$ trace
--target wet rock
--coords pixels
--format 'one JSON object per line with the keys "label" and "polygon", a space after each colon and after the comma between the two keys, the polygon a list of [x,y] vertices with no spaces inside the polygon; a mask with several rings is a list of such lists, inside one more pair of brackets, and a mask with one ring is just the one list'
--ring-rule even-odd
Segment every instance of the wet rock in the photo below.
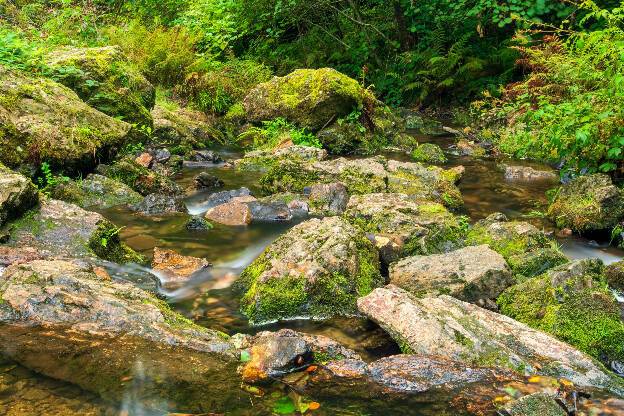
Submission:
{"label": "wet rock", "polygon": [[553,248],[542,248],[534,251],[510,256],[507,261],[511,267],[514,274],[526,277],[535,277],[554,267],[567,263],[570,260],[560,250]]}
{"label": "wet rock", "polygon": [[109,178],[98,174],[89,174],[87,178],[81,181],[60,181],[51,188],[50,195],[52,198],[61,200],[75,204],[83,208],[94,207],[105,209],[115,206],[122,205],[139,203],[143,198],[142,196],[124,183]]}
{"label": "wet rock", "polygon": [[440,147],[434,144],[426,143],[421,145],[416,149],[412,152],[412,157],[415,161],[419,162],[423,162],[437,164],[441,164],[446,163],[448,159],[446,157]]}
{"label": "wet rock", "polygon": [[521,398],[507,405],[503,408],[506,413],[503,413],[504,416],[568,416],[568,414],[551,396],[543,392],[539,392]]}
{"label": "wet rock", "polygon": [[551,334],[561,340],[570,344],[605,363],[614,360],[624,360],[624,346],[621,342],[624,337],[624,325],[621,320],[619,307],[607,285],[604,270],[604,266],[600,260],[577,260],[548,270],[543,277],[529,279],[506,290],[498,300],[501,312],[532,327]]}
{"label": "wet rock", "polygon": [[[122,117],[124,121],[141,126],[152,128],[153,121],[149,111],[155,105],[155,89],[140,72],[131,65],[119,46],[109,46],[96,48],[62,48],[49,53],[45,61],[52,71],[53,78],[75,91],[82,100],[92,107],[112,117]],[[68,71],[67,67],[75,69]]]}
{"label": "wet rock", "polygon": [[476,302],[480,299],[495,299],[506,289],[514,283],[511,271],[504,258],[486,245],[472,247],[467,247],[444,254],[408,257],[390,266],[390,283],[419,295],[447,294],[468,302]]}
{"label": "wet rock", "polygon": [[624,217],[624,191],[613,185],[611,179],[606,174],[594,174],[587,176],[582,176],[570,182],[565,183],[557,194],[554,202],[548,207],[548,214],[559,227],[568,227],[577,232],[583,232],[607,230],[611,231]]}
{"label": "wet rock", "polygon": [[194,231],[205,231],[210,230],[215,227],[208,221],[200,216],[194,216],[186,223],[186,229]]}
{"label": "wet rock", "polygon": [[[87,269],[63,261],[35,261],[22,265],[9,267],[0,278],[0,334],[3,340],[0,346],[2,354],[26,367],[44,375],[75,384],[86,390],[100,394],[106,400],[117,401],[130,389],[137,391],[134,400],[148,407],[157,407],[165,402],[179,411],[198,413],[207,409],[222,411],[240,406],[240,400],[248,400],[239,388],[240,380],[235,374],[239,354],[225,334],[195,325],[169,309],[168,305],[130,284],[100,279]],[[184,395],[180,395],[180,386],[184,386]]]}
{"label": "wet rock", "polygon": [[127,140],[132,125],[108,116],[88,106],[71,90],[47,78],[34,78],[28,77],[17,71],[2,67],[0,71],[0,96],[9,97],[2,102],[11,102],[10,106],[0,105],[0,128],[11,133],[0,135],[0,162],[10,168],[27,167],[32,165],[28,155],[39,154],[39,161],[48,163],[52,169],[62,169],[66,172],[77,172],[93,168],[99,160],[110,160],[114,149],[121,147]]}
{"label": "wet rock", "polygon": [[609,285],[619,291],[624,291],[624,260],[611,264],[606,267],[606,278]]}
{"label": "wet rock", "polygon": [[553,172],[547,171],[540,171],[528,166],[509,166],[503,165],[505,172],[504,177],[508,180],[531,181],[541,180],[556,181],[559,176]]}
{"label": "wet rock", "polygon": [[147,169],[151,167],[153,162],[153,158],[150,154],[146,152],[135,158],[135,162],[141,166]]}
{"label": "wet rock", "polygon": [[265,171],[276,164],[281,160],[286,160],[304,162],[324,161],[327,157],[327,150],[298,145],[293,145],[287,147],[274,150],[258,150],[246,153],[243,159],[236,161],[235,166],[241,170],[254,170]]}
{"label": "wet rock", "polygon": [[379,272],[378,256],[374,247],[366,238],[363,232],[339,217],[327,217],[322,220],[312,219],[299,224],[276,240],[262,255],[243,271],[236,283],[236,288],[242,293],[241,308],[253,325],[276,320],[300,317],[327,317],[353,314],[356,309],[356,299],[360,296],[364,296],[383,282]]}
{"label": "wet rock", "polygon": [[246,226],[252,221],[252,213],[247,204],[240,202],[230,201],[212,208],[205,214],[205,218],[214,222],[230,226]]}
{"label": "wet rock", "polygon": [[202,172],[193,178],[193,180],[191,184],[187,190],[187,193],[199,191],[209,189],[219,188],[224,186],[224,182],[220,179],[215,176],[210,174],[207,172]]}
{"label": "wet rock", "polygon": [[210,262],[204,259],[187,256],[183,256],[172,250],[161,249],[157,247],[153,251],[152,269],[160,273],[162,286],[169,290],[178,288],[184,285],[188,280],[192,279],[193,275],[211,266]]}
{"label": "wet rock", "polygon": [[219,163],[223,161],[222,157],[217,153],[213,151],[207,150],[200,150],[196,151],[192,151],[189,156],[188,160],[192,162],[203,163],[210,163],[214,164]]}
{"label": "wet rock", "polygon": [[149,194],[141,202],[131,205],[132,209],[143,214],[160,214],[173,213],[186,212],[186,206],[180,197],[160,194]]}
{"label": "wet rock", "polygon": [[255,200],[246,203],[251,213],[252,221],[267,221],[271,222],[284,221],[290,221],[293,217],[288,207],[285,203],[277,201],[267,202]]}
{"label": "wet rock", "polygon": [[0,246],[0,266],[8,266],[14,264],[21,264],[29,262],[35,260],[40,260],[42,257],[35,248],[29,247],[14,247]]}
{"label": "wet rock", "polygon": [[551,247],[551,240],[543,233],[534,226],[525,222],[509,221],[505,215],[500,213],[495,213],[485,219],[478,222],[468,233],[465,240],[467,244],[477,245],[488,244],[490,248],[498,252],[507,259],[515,255],[521,254],[543,248]]}
{"label": "wet rock", "polygon": [[382,259],[385,264],[389,264],[401,257],[411,255],[420,254],[425,255],[450,251],[462,246],[462,234],[456,219],[440,204],[422,199],[414,198],[404,194],[381,194],[354,195],[350,198],[346,211],[347,218],[367,232],[374,234],[374,239],[381,250]]}
{"label": "wet rock", "polygon": [[208,209],[230,202],[234,198],[243,197],[247,197],[251,195],[248,188],[241,188],[237,190],[223,191],[214,193],[207,196],[202,202],[202,206]]}
{"label": "wet rock", "polygon": [[262,332],[247,340],[249,359],[244,365],[242,372],[243,381],[249,383],[257,383],[266,380],[270,381],[290,373],[300,371],[312,365],[335,360],[348,359],[360,360],[360,358],[355,352],[324,336],[299,333],[289,329],[283,329],[277,332]]}
{"label": "wet rock", "polygon": [[482,147],[475,143],[466,139],[460,139],[457,143],[455,149],[459,156],[484,157],[488,156],[487,155],[486,150]]}
{"label": "wet rock", "polygon": [[41,256],[61,258],[93,258],[93,253],[102,259],[121,264],[129,262],[143,263],[144,259],[120,241],[119,236],[119,229],[98,213],[86,211],[75,205],[46,198],[41,201],[41,206],[28,212],[21,218],[11,224],[13,229],[8,245],[12,247],[34,247]]}
{"label": "wet rock", "polygon": [[358,300],[358,310],[377,323],[391,335],[403,349],[419,354],[427,354],[460,361],[473,365],[506,367],[528,374],[536,374],[566,379],[579,386],[592,386],[605,389],[618,394],[624,392],[624,384],[611,374],[597,361],[568,345],[544,333],[512,319],[445,295],[421,299],[393,285],[376,289],[369,295]]}
{"label": "wet rock", "polygon": [[33,206],[37,204],[39,197],[38,190],[29,179],[12,171],[0,164],[0,227],[7,221],[22,214]]}
{"label": "wet rock", "polygon": [[257,201],[270,205],[278,206],[281,211],[285,209],[292,218],[300,218],[308,216],[309,212],[309,204],[307,199],[303,195],[288,193],[283,193],[279,194],[275,194],[261,198]]}
{"label": "wet rock", "polygon": [[329,184],[316,184],[311,187],[309,201],[310,212],[314,215],[330,216],[335,215],[342,215],[345,211],[349,199],[347,187],[344,183],[331,183]]}
{"label": "wet rock", "polygon": [[135,162],[132,156],[126,156],[117,163],[113,165],[99,165],[96,170],[97,173],[115,180],[122,182],[140,194],[145,196],[156,193],[173,196],[182,194],[179,186],[165,176],[152,170],[147,169]]}
{"label": "wet rock", "polygon": [[170,159],[172,155],[170,151],[166,148],[161,148],[163,149],[155,149],[154,152],[154,160],[159,163],[165,163]]}

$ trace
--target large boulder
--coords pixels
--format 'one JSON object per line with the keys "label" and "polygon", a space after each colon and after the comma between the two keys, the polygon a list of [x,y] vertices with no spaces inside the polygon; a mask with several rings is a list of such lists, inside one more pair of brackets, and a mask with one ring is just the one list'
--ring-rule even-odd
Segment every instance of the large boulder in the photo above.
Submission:
{"label": "large boulder", "polygon": [[412,153],[412,157],[415,161],[420,162],[439,164],[447,163],[447,158],[440,147],[434,144],[430,143],[424,143],[416,148]]}
{"label": "large boulder", "polygon": [[47,78],[32,78],[3,66],[0,69],[0,150],[0,162],[11,168],[23,167],[31,169],[43,162],[49,163],[52,169],[62,169],[68,172],[87,170],[95,166],[97,161],[110,159],[127,140],[132,125],[108,116],[88,106],[72,90]]}
{"label": "large boulder", "polygon": [[608,176],[603,173],[580,177],[563,185],[558,192],[554,201],[548,208],[548,215],[556,222],[559,227],[566,227],[581,233],[585,232],[610,230],[621,222],[624,217],[624,191],[616,187]]}
{"label": "large boulder", "polygon": [[40,206],[25,213],[23,217],[9,224],[11,232],[8,245],[14,247],[34,247],[42,256],[60,258],[92,258],[94,254],[102,259],[121,264],[130,262],[143,263],[144,259],[120,241],[119,234],[120,230],[98,213],[86,211],[75,205],[61,201],[46,198],[41,201]]}
{"label": "large boulder", "polygon": [[542,277],[529,279],[506,290],[498,300],[501,312],[532,327],[552,334],[559,339],[570,344],[605,363],[615,360],[624,360],[624,325],[621,320],[619,307],[613,295],[608,288],[604,272],[604,266],[600,260],[577,260],[570,263],[553,268]]}
{"label": "large boulder", "polygon": [[72,203],[84,208],[95,207],[102,209],[106,209],[114,206],[138,203],[143,199],[141,195],[122,182],[97,174],[89,174],[84,180],[78,181],[69,180],[57,182],[50,190],[49,194],[52,198]]}
{"label": "large boulder", "polygon": [[37,189],[29,179],[8,169],[0,164],[0,227],[8,220],[20,215],[35,205],[38,201],[39,195]]}
{"label": "large boulder", "polygon": [[373,234],[372,238],[376,243],[385,264],[389,264],[401,257],[418,254],[426,255],[454,250],[462,245],[462,232],[455,217],[441,204],[403,194],[387,193],[378,193],[374,194],[353,195],[350,199],[346,209],[346,215],[349,220],[367,232]]}
{"label": "large boulder", "polygon": [[620,395],[624,393],[624,383],[605,369],[599,362],[570,346],[542,332],[510,318],[445,295],[435,297],[419,298],[393,285],[376,289],[369,295],[358,300],[358,310],[377,323],[389,333],[405,351],[442,357],[480,366],[502,366],[527,374],[535,374],[567,379],[576,385],[602,388]]}
{"label": "large boulder", "polygon": [[496,213],[476,223],[469,231],[466,237],[466,244],[479,245],[488,244],[490,248],[496,251],[502,255],[507,259],[512,256],[521,254],[552,246],[552,242],[545,234],[529,223],[514,221],[509,221],[505,215],[500,213]]}
{"label": "large boulder", "polygon": [[619,291],[624,293],[624,260],[608,265],[606,269],[606,278],[609,285]]}
{"label": "large boulder", "polygon": [[330,317],[336,315],[348,315],[356,313],[356,300],[382,284],[379,268],[378,254],[363,232],[340,217],[329,217],[322,219],[312,219],[297,225],[270,245],[262,255],[243,271],[236,283],[237,289],[243,293],[241,308],[253,325],[277,320],[301,317]]}
{"label": "large boulder", "polygon": [[327,150],[298,145],[293,145],[284,148],[273,150],[257,150],[246,153],[244,158],[235,162],[236,169],[245,170],[254,170],[265,171],[272,167],[282,160],[306,162],[324,161],[327,157]]}
{"label": "large boulder", "polygon": [[333,121],[350,113],[364,102],[365,98],[369,96],[357,81],[333,69],[324,68],[322,69],[299,69],[284,77],[276,77],[269,81],[256,86],[245,98],[243,104],[248,120],[255,123],[272,120],[278,118],[284,118],[316,132]]}
{"label": "large boulder", "polygon": [[156,105],[151,112],[154,122],[154,128],[152,134],[152,141],[158,143],[165,143],[171,146],[171,150],[173,154],[182,155],[195,149],[204,149],[215,140],[223,142],[223,134],[213,125],[213,121],[208,118],[205,113],[189,108],[177,108],[172,110]]}
{"label": "large boulder", "polygon": [[235,409],[246,396],[239,388],[240,378],[236,375],[239,353],[225,334],[198,326],[170,310],[168,305],[133,285],[100,278],[91,270],[64,261],[34,261],[26,264],[10,266],[0,277],[0,352],[5,356],[41,374],[78,385],[88,391],[96,392],[107,400],[118,401],[130,388],[137,393],[132,399],[148,407],[159,408],[164,403],[178,411],[200,413],[206,410],[223,411]]}
{"label": "large boulder", "polygon": [[440,294],[447,294],[462,300],[474,303],[480,300],[486,301],[495,299],[506,289],[514,283],[512,273],[504,258],[486,245],[472,247],[467,247],[444,254],[408,257],[390,266],[390,283],[421,296]]}
{"label": "large boulder", "polygon": [[119,46],[109,46],[93,48],[61,48],[50,53],[46,58],[46,63],[51,69],[52,78],[75,91],[82,100],[92,107],[113,117],[122,117],[124,121],[141,126],[152,128],[153,120],[149,111],[155,106],[155,89],[137,69],[133,68]]}
{"label": "large boulder", "polygon": [[96,172],[101,175],[108,177],[114,180],[122,182],[140,194],[146,196],[154,193],[172,196],[177,196],[182,194],[181,188],[169,178],[159,173],[144,167],[137,163],[131,155],[129,155],[112,165],[98,165]]}

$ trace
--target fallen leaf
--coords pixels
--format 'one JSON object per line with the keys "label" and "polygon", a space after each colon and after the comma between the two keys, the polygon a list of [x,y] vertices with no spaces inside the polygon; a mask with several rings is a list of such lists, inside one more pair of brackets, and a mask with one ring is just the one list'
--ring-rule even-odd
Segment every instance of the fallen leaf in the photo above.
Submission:
{"label": "fallen leaf", "polygon": [[539,383],[541,381],[541,377],[538,375],[534,375],[529,378],[528,381],[532,383]]}
{"label": "fallen leaf", "polygon": [[562,378],[558,380],[561,381],[559,382],[566,386],[572,386],[575,384],[570,381],[563,378]]}
{"label": "fallen leaf", "polygon": [[133,378],[132,376],[128,376],[123,378],[122,378],[121,382],[126,382],[132,380]]}
{"label": "fallen leaf", "polygon": [[308,372],[313,372],[317,370],[318,368],[317,366],[313,365],[308,367],[303,371]]}
{"label": "fallen leaf", "polygon": [[320,403],[316,402],[310,402],[309,405],[309,409],[312,410],[316,410],[320,407]]}

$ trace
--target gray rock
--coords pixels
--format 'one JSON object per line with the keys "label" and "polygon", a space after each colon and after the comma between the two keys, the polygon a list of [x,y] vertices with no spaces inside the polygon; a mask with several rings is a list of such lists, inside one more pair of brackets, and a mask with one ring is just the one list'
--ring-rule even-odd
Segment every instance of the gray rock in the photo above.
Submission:
{"label": "gray rock", "polygon": [[37,204],[39,197],[38,190],[29,179],[10,170],[0,164],[0,226],[2,226],[6,221],[22,214],[33,206]]}
{"label": "gray rock", "polygon": [[408,257],[390,266],[390,283],[400,287],[418,295],[447,294],[462,300],[474,303],[481,299],[495,299],[506,289],[515,283],[511,271],[503,257],[485,245],[473,247],[467,247],[444,254]]}
{"label": "gray rock", "polygon": [[305,162],[324,161],[327,157],[327,150],[298,145],[293,145],[287,147],[275,150],[258,150],[246,153],[244,158],[236,161],[235,164],[236,168],[243,170],[266,170],[281,160],[285,160]]}
{"label": "gray rock", "polygon": [[257,201],[245,202],[251,212],[252,217],[252,221],[266,221],[270,222],[287,221],[292,220],[293,216],[285,203],[276,201],[270,202]]}
{"label": "gray rock", "polygon": [[428,354],[461,361],[474,365],[503,366],[529,374],[536,374],[566,379],[579,386],[591,386],[608,390],[617,394],[624,394],[624,384],[613,375],[605,371],[604,367],[595,360],[570,346],[544,333],[512,319],[445,295],[420,299],[393,285],[376,289],[369,295],[358,300],[359,311],[380,325],[401,345],[418,354]]}
{"label": "gray rock", "polygon": [[344,183],[331,183],[327,184],[315,184],[310,188],[309,203],[310,211],[312,215],[330,216],[341,215],[345,212],[349,198],[347,187]]}
{"label": "gray rock", "polygon": [[173,213],[186,212],[186,207],[183,201],[179,197],[160,194],[151,194],[147,196],[140,202],[131,206],[132,210],[145,214],[156,214]]}
{"label": "gray rock", "polygon": [[189,157],[189,161],[201,163],[211,163],[215,164],[223,161],[222,157],[217,153],[213,151],[207,150],[201,150],[197,151],[192,151]]}
{"label": "gray rock", "polygon": [[528,181],[544,180],[553,181],[557,181],[558,175],[553,172],[547,171],[540,171],[528,166],[509,166],[503,165],[505,172],[505,179],[509,180]]}
{"label": "gray rock", "polygon": [[224,182],[220,179],[213,175],[207,172],[202,172],[194,177],[192,182],[187,191],[193,192],[198,191],[209,189],[219,188],[224,186]]}
{"label": "gray rock", "polygon": [[224,204],[230,201],[234,198],[243,197],[247,197],[251,195],[249,189],[245,188],[240,188],[242,189],[226,191],[218,192],[209,195],[204,199],[202,201],[202,206],[208,209],[215,207],[219,205]]}
{"label": "gray rock", "polygon": [[186,223],[186,229],[194,231],[205,231],[210,230],[215,227],[208,221],[200,216],[194,216]]}

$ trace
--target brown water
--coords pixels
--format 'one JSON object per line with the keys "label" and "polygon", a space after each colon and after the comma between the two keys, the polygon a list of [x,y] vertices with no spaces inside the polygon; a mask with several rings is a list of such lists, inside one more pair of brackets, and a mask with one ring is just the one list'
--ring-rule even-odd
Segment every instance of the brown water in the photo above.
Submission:
{"label": "brown water", "polygon": [[[190,231],[185,228],[189,215],[143,216],[121,207],[101,211],[108,219],[125,228],[120,232],[123,240],[134,249],[150,256],[154,247],[174,249],[180,254],[205,258],[214,264],[214,268],[184,288],[174,292],[162,292],[175,310],[201,325],[233,334],[237,332],[248,333],[285,328],[328,336],[359,352],[366,361],[400,352],[397,345],[373,323],[361,318],[340,318],[319,322],[305,320],[284,322],[250,329],[245,317],[239,313],[237,299],[228,287],[233,277],[238,274],[275,239],[292,227],[295,223],[254,223],[247,227],[229,227],[216,224],[214,229],[204,232]],[[0,363],[0,415],[141,415],[164,414],[143,409],[133,402],[130,392],[120,405],[111,406],[105,404],[95,396],[68,385],[43,377],[10,363]],[[554,226],[542,217],[529,215],[547,202],[545,192],[555,184],[547,182],[514,182],[505,180],[503,171],[500,167],[506,160],[479,159],[449,155],[448,167],[462,165],[467,169],[459,186],[465,202],[465,214],[474,222],[494,212],[504,212],[509,218],[526,220],[551,232]],[[188,185],[194,175],[208,169],[227,184],[222,190],[237,189],[244,186],[257,193],[260,175],[255,172],[239,172],[217,165],[209,167],[186,167],[178,181],[183,186]],[[560,241],[564,252],[573,258],[598,257],[609,263],[622,259],[624,251],[589,244],[585,239],[573,238]],[[147,268],[131,267],[109,270],[114,277],[130,280],[147,288],[158,290],[157,279]],[[345,408],[339,403],[323,403],[323,407],[313,414],[382,415],[391,413],[374,410],[380,408],[371,405],[367,411]],[[201,203],[207,194],[197,194],[186,200],[191,214],[201,214],[207,210]],[[259,403],[231,414],[250,415],[271,414],[271,410]],[[425,409],[412,408],[392,409],[392,414],[424,414]],[[420,138],[444,147],[452,143],[453,138]],[[411,156],[401,153],[387,153],[388,158],[409,161]],[[542,169],[547,167],[529,162],[507,161],[508,163],[527,165]],[[227,157],[237,156],[236,152],[230,152]]]}

